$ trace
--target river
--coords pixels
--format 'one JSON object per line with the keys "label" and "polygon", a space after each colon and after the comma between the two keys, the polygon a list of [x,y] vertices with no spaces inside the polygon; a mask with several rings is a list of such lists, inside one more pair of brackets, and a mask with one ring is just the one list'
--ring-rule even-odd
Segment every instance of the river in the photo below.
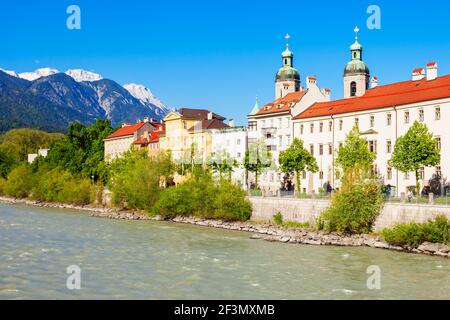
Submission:
{"label": "river", "polygon": [[[91,217],[85,212],[0,204],[0,299],[450,299],[450,259],[395,252],[369,248],[329,247],[281,244],[249,239],[249,233],[178,224],[168,222],[111,220]],[[68,267],[73,265],[80,267],[81,290],[68,290],[66,284]],[[368,266],[377,266],[380,271],[380,289],[367,289]]]}

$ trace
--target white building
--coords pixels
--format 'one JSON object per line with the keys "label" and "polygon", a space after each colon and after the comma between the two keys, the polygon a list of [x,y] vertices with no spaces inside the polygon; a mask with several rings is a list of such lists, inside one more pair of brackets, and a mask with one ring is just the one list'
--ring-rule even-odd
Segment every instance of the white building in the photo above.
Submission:
{"label": "white building", "polygon": [[377,156],[375,168],[386,184],[395,187],[395,194],[399,196],[415,186],[415,174],[398,172],[388,164],[397,139],[404,134],[416,120],[424,122],[435,136],[436,140],[442,151],[441,166],[421,169],[422,186],[426,186],[429,180],[437,175],[445,178],[450,176],[450,131],[447,126],[446,119],[450,119],[450,75],[437,77],[438,64],[433,62],[426,65],[426,70],[420,67],[412,72],[412,80],[380,86],[376,77],[371,78],[371,88],[369,89],[370,70],[362,59],[362,48],[357,39],[351,47],[352,60],[345,66],[344,79],[344,99],[333,101],[316,103],[294,116],[294,137],[301,138],[317,160],[320,172],[314,174],[302,173],[302,192],[318,192],[328,181],[334,188],[339,187],[339,183],[336,179],[334,163],[337,148],[344,142],[347,135],[354,125],[358,124],[360,130],[369,143],[370,150],[376,152]]}
{"label": "white building", "polygon": [[39,148],[38,153],[34,154],[28,154],[28,163],[33,163],[34,161],[38,156],[47,157],[47,156],[49,149],[45,149]]}
{"label": "white building", "polygon": [[300,85],[301,81],[300,74],[294,67],[294,54],[290,51],[287,42],[286,49],[282,54],[282,67],[277,71],[275,82],[275,101],[268,103],[261,108],[256,104],[252,111],[248,116],[248,144],[252,143],[259,139],[264,139],[272,155],[273,163],[273,168],[266,170],[259,179],[259,186],[267,191],[274,193],[281,188],[285,188],[289,180],[295,180],[280,173],[277,169],[279,154],[290,146],[294,135],[292,123],[292,116],[298,114],[317,102],[325,102],[330,100],[330,89],[319,89],[316,77],[307,77],[306,84],[306,89]]}
{"label": "white building", "polygon": [[232,180],[246,188],[247,183],[246,176],[246,172],[243,166],[245,154],[247,147],[247,127],[234,127],[232,119],[230,122],[230,128],[212,129],[211,133],[212,155],[216,154],[224,150],[233,158],[236,160],[239,166],[234,168],[232,174]]}

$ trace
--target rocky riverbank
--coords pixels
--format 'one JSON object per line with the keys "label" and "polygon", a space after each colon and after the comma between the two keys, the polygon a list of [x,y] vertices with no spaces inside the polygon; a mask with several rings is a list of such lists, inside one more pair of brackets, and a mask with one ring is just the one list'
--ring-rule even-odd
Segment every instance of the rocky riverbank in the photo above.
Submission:
{"label": "rocky riverbank", "polygon": [[52,202],[45,202],[26,199],[12,198],[4,197],[0,197],[0,203],[28,205],[45,208],[54,208],[67,209],[80,210],[90,212],[92,217],[96,217],[113,219],[130,220],[149,220],[149,218],[146,214],[138,212],[123,210],[119,210],[114,208],[98,206],[89,205],[85,206],[80,206],[68,204]]}
{"label": "rocky riverbank", "polygon": [[[408,248],[393,246],[384,241],[382,237],[374,235],[358,235],[346,236],[314,230],[297,228],[287,228],[266,224],[261,224],[253,222],[229,222],[218,220],[208,220],[199,218],[187,217],[177,217],[169,221],[177,223],[182,223],[217,228],[254,233],[250,238],[252,239],[293,244],[318,245],[349,246],[365,246],[375,248],[431,255],[450,258],[450,247],[442,244],[428,243],[424,243],[417,248]],[[59,203],[52,203],[36,201],[24,199],[16,199],[4,197],[0,197],[0,202],[4,203],[29,205],[46,208],[56,208],[80,210],[91,212],[91,217],[96,217],[112,219],[133,220],[162,220],[161,217],[150,218],[145,213],[120,210],[106,207],[90,206],[78,206]]]}
{"label": "rocky riverbank", "polygon": [[328,233],[313,230],[296,228],[286,228],[265,224],[259,224],[251,222],[226,222],[218,220],[207,220],[198,218],[184,217],[172,218],[172,222],[191,224],[210,227],[255,233],[251,237],[251,239],[259,239],[274,242],[278,242],[294,244],[319,245],[348,246],[364,246],[383,249],[416,253],[445,257],[450,258],[450,247],[442,244],[425,243],[417,248],[408,248],[393,246],[384,241],[382,237],[373,235],[360,235],[344,236],[332,233]]}

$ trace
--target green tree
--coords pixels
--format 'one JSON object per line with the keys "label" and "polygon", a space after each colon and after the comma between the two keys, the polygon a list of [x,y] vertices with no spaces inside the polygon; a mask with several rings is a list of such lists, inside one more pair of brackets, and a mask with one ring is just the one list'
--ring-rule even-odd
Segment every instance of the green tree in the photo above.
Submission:
{"label": "green tree", "polygon": [[245,154],[244,163],[244,167],[247,171],[255,173],[255,188],[258,189],[258,178],[261,173],[266,169],[272,166],[272,156],[270,151],[268,150],[264,140],[260,139],[250,144],[249,144],[248,148]]}
{"label": "green tree", "polygon": [[11,157],[13,158],[16,163],[27,160],[28,154],[37,152],[39,148],[48,148],[53,143],[62,139],[65,135],[54,133],[49,133],[38,130],[26,128],[19,129],[13,129],[0,136],[0,150],[7,153]]}
{"label": "green tree", "polygon": [[296,138],[288,149],[280,153],[279,160],[280,168],[283,173],[290,174],[295,174],[296,178],[296,189],[299,194],[301,189],[300,186],[300,172],[304,170],[314,173],[318,171],[318,166],[315,158],[304,147],[303,140]]}
{"label": "green tree", "polygon": [[47,158],[47,161],[52,165],[66,170],[75,175],[80,175],[83,177],[96,180],[100,180],[104,182],[107,180],[107,172],[104,160],[104,144],[103,139],[113,131],[109,120],[98,119],[95,124],[87,127],[78,122],[74,122],[68,127],[66,136],[61,140],[51,145]]}
{"label": "green tree", "polygon": [[6,152],[4,150],[0,149],[0,178],[6,178],[9,173],[13,168],[15,164],[15,162],[12,156],[11,156]]}
{"label": "green tree", "polygon": [[349,133],[346,138],[344,145],[338,149],[338,154],[336,160],[337,166],[345,172],[349,169],[357,167],[363,170],[367,170],[372,166],[374,161],[376,158],[376,154],[372,152],[368,149],[368,143],[366,139],[360,136],[359,128],[356,124]]}
{"label": "green tree", "polygon": [[397,141],[389,164],[401,172],[415,172],[416,184],[416,190],[417,194],[420,194],[420,168],[426,166],[437,166],[440,162],[440,152],[436,140],[433,135],[428,129],[426,125],[415,121],[414,123],[404,136],[400,137]]}
{"label": "green tree", "polygon": [[208,165],[214,173],[218,173],[221,180],[224,175],[228,176],[229,180],[231,180],[231,175],[234,168],[238,166],[238,162],[230,154],[230,153],[223,149],[213,154],[208,160]]}

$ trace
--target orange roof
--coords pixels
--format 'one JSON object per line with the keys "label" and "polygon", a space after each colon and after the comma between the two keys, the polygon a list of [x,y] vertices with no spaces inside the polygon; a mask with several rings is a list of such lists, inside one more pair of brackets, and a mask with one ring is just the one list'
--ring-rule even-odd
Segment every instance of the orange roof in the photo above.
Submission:
{"label": "orange roof", "polygon": [[376,87],[367,91],[363,96],[327,102],[316,103],[295,117],[294,119],[303,119],[340,114],[354,112],[385,108],[426,101],[441,99],[450,97],[450,75],[446,75],[430,81],[424,79],[416,81],[408,81],[395,83]]}
{"label": "orange roof", "polygon": [[146,138],[147,137],[142,137],[133,142],[133,144],[138,145],[146,145],[150,143],[158,142],[159,140],[160,134],[165,133],[165,125],[158,124],[160,128],[162,125],[162,130],[157,130],[149,132],[149,136]]}
{"label": "orange roof", "polygon": [[260,115],[277,113],[280,112],[289,111],[291,108],[291,103],[295,103],[300,101],[307,91],[298,91],[287,94],[286,96],[285,96],[272,102],[267,104],[262,108],[259,111],[256,115]]}
{"label": "orange roof", "polygon": [[131,125],[125,125],[124,127],[120,128],[108,136],[107,135],[106,139],[110,139],[119,137],[123,136],[132,135],[138,130],[145,124],[145,122],[142,122]]}

